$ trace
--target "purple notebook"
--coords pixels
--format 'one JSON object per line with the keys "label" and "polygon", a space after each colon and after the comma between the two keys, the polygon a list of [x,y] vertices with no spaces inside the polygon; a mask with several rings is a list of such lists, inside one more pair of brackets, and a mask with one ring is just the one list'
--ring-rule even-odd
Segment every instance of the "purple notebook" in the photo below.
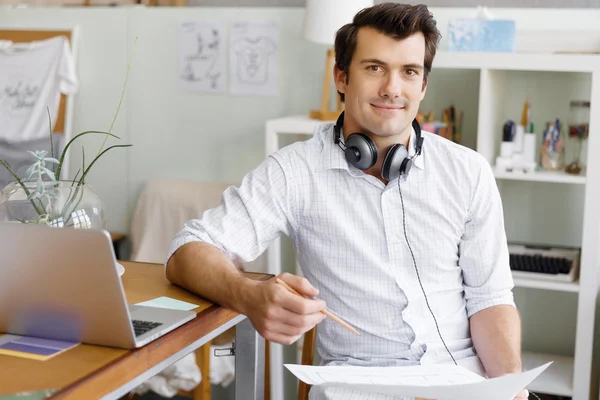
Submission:
{"label": "purple notebook", "polygon": [[[0,354],[6,354],[20,356],[27,358],[46,359],[58,354],[78,344],[78,343],[32,337],[27,337],[12,335],[11,334],[9,340],[1,344],[0,345]],[[2,350],[7,350],[11,352],[2,352]],[[21,354],[15,354],[14,352],[17,352]]]}

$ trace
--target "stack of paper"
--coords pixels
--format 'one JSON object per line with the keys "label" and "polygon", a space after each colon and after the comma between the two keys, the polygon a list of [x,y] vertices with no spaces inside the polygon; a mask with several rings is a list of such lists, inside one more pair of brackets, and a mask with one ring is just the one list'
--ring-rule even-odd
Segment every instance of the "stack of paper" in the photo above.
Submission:
{"label": "stack of paper", "polygon": [[323,366],[285,365],[299,380],[311,385],[330,385],[342,388],[357,389],[369,392],[389,395],[418,397],[441,400],[477,400],[481,399],[492,400],[512,400],[517,393],[525,388],[552,363],[551,362],[526,372],[490,379],[486,379],[462,367],[451,365],[427,365],[404,367],[379,367]]}

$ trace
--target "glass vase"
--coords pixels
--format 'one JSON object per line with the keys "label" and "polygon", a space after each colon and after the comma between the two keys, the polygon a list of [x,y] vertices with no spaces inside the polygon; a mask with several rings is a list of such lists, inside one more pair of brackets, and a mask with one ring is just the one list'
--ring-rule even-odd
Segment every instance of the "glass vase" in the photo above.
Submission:
{"label": "glass vase", "polygon": [[23,187],[17,182],[13,182],[7,185],[0,193],[0,221],[45,224],[52,227],[69,227],[83,229],[102,229],[106,230],[107,226],[105,211],[102,202],[92,187],[88,184],[80,185],[76,182],[66,181],[25,181]]}

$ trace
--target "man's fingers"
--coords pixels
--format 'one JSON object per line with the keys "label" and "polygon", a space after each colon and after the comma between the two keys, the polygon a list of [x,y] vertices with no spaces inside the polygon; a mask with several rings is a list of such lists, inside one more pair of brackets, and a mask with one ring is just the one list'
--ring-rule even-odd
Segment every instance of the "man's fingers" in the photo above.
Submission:
{"label": "man's fingers", "polygon": [[[268,308],[264,317],[266,321],[271,323],[280,322],[294,327],[310,329],[323,320],[325,316],[321,311],[323,303],[317,300],[311,300],[305,299],[293,294],[284,293],[276,305],[274,304]],[[292,304],[291,308],[301,309],[314,308],[314,312],[303,313],[292,311],[285,304]]]}
{"label": "man's fingers", "polygon": [[314,325],[301,325],[303,326],[290,325],[284,322],[280,321],[268,321],[266,324],[266,330],[273,333],[282,334],[286,336],[296,336],[301,335],[310,330]]}
{"label": "man's fingers", "polygon": [[313,313],[300,315],[301,314],[296,314],[287,310],[282,310],[282,312],[278,319],[280,321],[287,325],[299,328],[303,328],[305,331],[310,329],[324,320],[326,316],[320,312]]}
{"label": "man's fingers", "polygon": [[284,345],[290,345],[296,342],[301,336],[302,335],[290,336],[273,332],[267,332],[263,337],[268,341]]}
{"label": "man's fingers", "polygon": [[319,292],[318,289],[311,285],[309,281],[305,278],[287,273],[282,274],[278,277],[302,295],[312,297],[317,296]]}
{"label": "man's fingers", "polygon": [[290,292],[286,289],[282,287],[285,292],[284,294],[282,291],[280,300],[278,304],[285,309],[295,314],[305,315],[310,314],[318,313],[325,308],[325,302],[321,300],[317,300],[307,299]]}

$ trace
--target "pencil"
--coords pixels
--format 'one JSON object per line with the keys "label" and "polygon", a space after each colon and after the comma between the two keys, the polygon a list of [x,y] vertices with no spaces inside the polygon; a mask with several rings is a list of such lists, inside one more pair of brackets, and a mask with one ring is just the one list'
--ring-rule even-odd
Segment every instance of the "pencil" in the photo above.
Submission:
{"label": "pencil", "polygon": [[[329,311],[324,308],[321,312],[330,318],[337,322],[344,327],[357,335],[361,335],[357,330],[341,319],[333,314]],[[302,297],[307,297],[302,295],[295,290],[286,283],[277,277],[275,281],[285,287],[288,291]]]}

